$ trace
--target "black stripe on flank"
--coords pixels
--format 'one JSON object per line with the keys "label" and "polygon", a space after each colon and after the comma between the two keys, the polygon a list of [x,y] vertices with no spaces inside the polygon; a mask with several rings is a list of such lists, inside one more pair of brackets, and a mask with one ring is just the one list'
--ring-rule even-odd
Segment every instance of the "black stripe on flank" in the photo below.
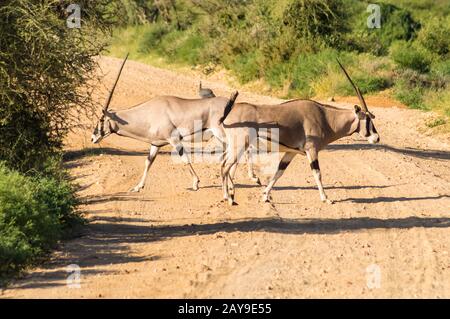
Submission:
{"label": "black stripe on flank", "polygon": [[319,164],[318,160],[314,160],[311,164],[310,162],[310,166],[312,170],[320,170]]}

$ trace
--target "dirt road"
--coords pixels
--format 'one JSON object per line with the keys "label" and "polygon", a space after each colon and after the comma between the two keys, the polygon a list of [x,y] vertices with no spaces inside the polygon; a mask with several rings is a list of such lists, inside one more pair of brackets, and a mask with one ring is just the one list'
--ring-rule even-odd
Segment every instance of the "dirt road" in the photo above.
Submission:
{"label": "dirt road", "polygon": [[[151,170],[146,188],[139,195],[125,192],[136,184],[142,172],[147,145],[116,136],[108,137],[99,147],[89,144],[90,130],[81,130],[68,139],[68,166],[75,180],[81,187],[79,194],[84,203],[82,207],[91,223],[79,238],[64,242],[44,266],[33,270],[2,293],[1,298],[85,298],[108,297],[119,298],[152,297],[307,297],[450,297],[450,144],[448,139],[427,137],[417,131],[426,115],[412,110],[379,108],[374,106],[370,108],[376,115],[376,124],[381,136],[381,145],[373,146],[355,136],[339,141],[320,154],[325,189],[335,205],[321,204],[309,166],[304,158],[297,156],[273,191],[273,206],[259,202],[262,188],[249,181],[243,165],[238,168],[236,196],[239,206],[231,207],[219,202],[221,198],[218,163],[194,163],[201,180],[200,191],[192,192],[189,172],[182,164],[173,162],[168,150],[158,156]],[[113,109],[126,108],[158,94],[171,94],[195,98],[198,78],[158,69],[130,61],[126,67],[112,103]],[[101,58],[102,69],[109,74],[104,85],[111,86],[120,63],[117,59]],[[67,287],[67,266],[71,264],[79,265],[81,271],[80,288]],[[241,92],[240,101],[275,103],[277,99]],[[234,90],[217,81],[203,83],[219,93],[228,95]]]}

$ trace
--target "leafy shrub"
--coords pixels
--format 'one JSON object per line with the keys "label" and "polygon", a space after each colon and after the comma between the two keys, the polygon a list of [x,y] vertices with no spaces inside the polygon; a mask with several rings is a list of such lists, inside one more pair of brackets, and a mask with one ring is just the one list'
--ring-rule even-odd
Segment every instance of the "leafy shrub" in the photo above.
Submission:
{"label": "leafy shrub", "polygon": [[434,110],[443,115],[447,117],[447,121],[445,122],[450,122],[450,92],[447,88],[443,90],[430,90],[426,93],[425,98],[425,100],[430,109]]}
{"label": "leafy shrub", "polygon": [[394,61],[402,68],[409,68],[424,73],[428,72],[432,63],[432,59],[427,51],[419,46],[404,42],[397,42],[392,45],[390,54]]}
{"label": "leafy shrub", "polygon": [[450,18],[444,19],[433,18],[435,19],[431,19],[427,22],[419,33],[418,38],[419,43],[424,47],[431,51],[436,53],[443,58],[449,56],[450,50]]}
{"label": "leafy shrub", "polygon": [[74,212],[76,201],[74,197],[72,188],[67,182],[48,177],[27,177],[15,171],[8,169],[4,164],[0,162],[0,279],[6,274],[18,271],[53,246],[67,228],[79,222],[80,218]]}
{"label": "leafy shrub", "polygon": [[348,37],[349,45],[363,52],[369,52],[376,55],[384,55],[388,54],[389,48],[393,42],[402,40],[409,41],[415,38],[421,26],[413,17],[410,11],[392,4],[386,3],[379,3],[381,14],[381,28],[374,28],[372,29],[367,27],[367,19],[369,15],[366,11],[366,6],[360,3],[359,14],[355,14],[353,26],[354,30]]}
{"label": "leafy shrub", "polygon": [[426,125],[431,128],[432,128],[446,124],[446,120],[443,118],[439,117],[434,119],[433,119],[427,122]]}
{"label": "leafy shrub", "polygon": [[293,63],[291,73],[292,82],[291,83],[290,88],[293,92],[300,97],[309,98],[315,95],[312,85],[315,82],[320,78],[327,75],[330,70],[337,70],[336,58],[339,57],[347,66],[350,62],[348,55],[340,55],[337,50],[330,49],[326,49],[315,54],[300,54]]}
{"label": "leafy shrub", "polygon": [[293,34],[296,39],[302,39],[307,40],[314,48],[321,44],[336,45],[341,43],[341,34],[347,30],[347,16],[343,0],[292,0],[286,8],[283,17],[283,21],[284,25],[293,29]]}
{"label": "leafy shrub", "polygon": [[436,75],[439,76],[450,78],[450,59],[446,59],[448,60],[440,61],[436,62],[432,64],[431,69],[431,73]]}
{"label": "leafy shrub", "polygon": [[63,140],[71,124],[78,120],[81,112],[85,114],[92,109],[93,103],[91,98],[92,86],[87,89],[80,89],[89,81],[95,82],[96,77],[94,71],[97,65],[95,58],[106,46],[105,37],[109,30],[109,21],[105,9],[105,1],[95,1],[81,0],[77,2],[82,8],[82,27],[78,29],[67,28],[65,21],[67,17],[66,8],[71,2],[47,0],[38,1],[24,0],[3,0],[0,9],[0,160],[6,161],[9,166],[24,172],[33,169],[40,170],[42,164],[48,156],[52,156],[62,148]]}
{"label": "leafy shrub", "polygon": [[405,80],[401,80],[397,81],[394,88],[395,96],[398,100],[406,105],[411,108],[417,109],[428,110],[428,107],[425,105],[423,100],[424,90],[423,88],[417,86],[413,86]]}
{"label": "leafy shrub", "polygon": [[152,50],[158,50],[164,36],[171,32],[170,27],[165,24],[153,24],[149,29],[145,30],[143,35],[141,37],[140,45],[138,51],[142,53],[147,53]]}

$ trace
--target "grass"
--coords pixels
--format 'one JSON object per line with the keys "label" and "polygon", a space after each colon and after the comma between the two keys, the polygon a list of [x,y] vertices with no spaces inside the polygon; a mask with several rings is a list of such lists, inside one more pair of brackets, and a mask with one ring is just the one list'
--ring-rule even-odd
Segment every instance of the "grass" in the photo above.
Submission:
{"label": "grass", "polygon": [[58,178],[46,176],[27,176],[8,168],[0,162],[0,284],[5,283],[8,278],[18,273],[27,266],[33,263],[52,248],[72,227],[82,222],[81,217],[75,213],[76,202],[72,186],[67,182]]}

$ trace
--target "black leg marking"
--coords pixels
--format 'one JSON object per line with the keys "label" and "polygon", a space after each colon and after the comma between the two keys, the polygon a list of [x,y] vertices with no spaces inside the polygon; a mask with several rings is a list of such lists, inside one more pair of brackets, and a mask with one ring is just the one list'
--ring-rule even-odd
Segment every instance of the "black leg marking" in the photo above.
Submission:
{"label": "black leg marking", "polygon": [[279,164],[279,165],[278,169],[281,170],[285,170],[288,166],[290,162],[288,161],[289,162],[283,161],[282,160]]}
{"label": "black leg marking", "polygon": [[312,170],[320,170],[319,164],[318,160],[314,160],[311,164],[310,162],[310,166]]}

